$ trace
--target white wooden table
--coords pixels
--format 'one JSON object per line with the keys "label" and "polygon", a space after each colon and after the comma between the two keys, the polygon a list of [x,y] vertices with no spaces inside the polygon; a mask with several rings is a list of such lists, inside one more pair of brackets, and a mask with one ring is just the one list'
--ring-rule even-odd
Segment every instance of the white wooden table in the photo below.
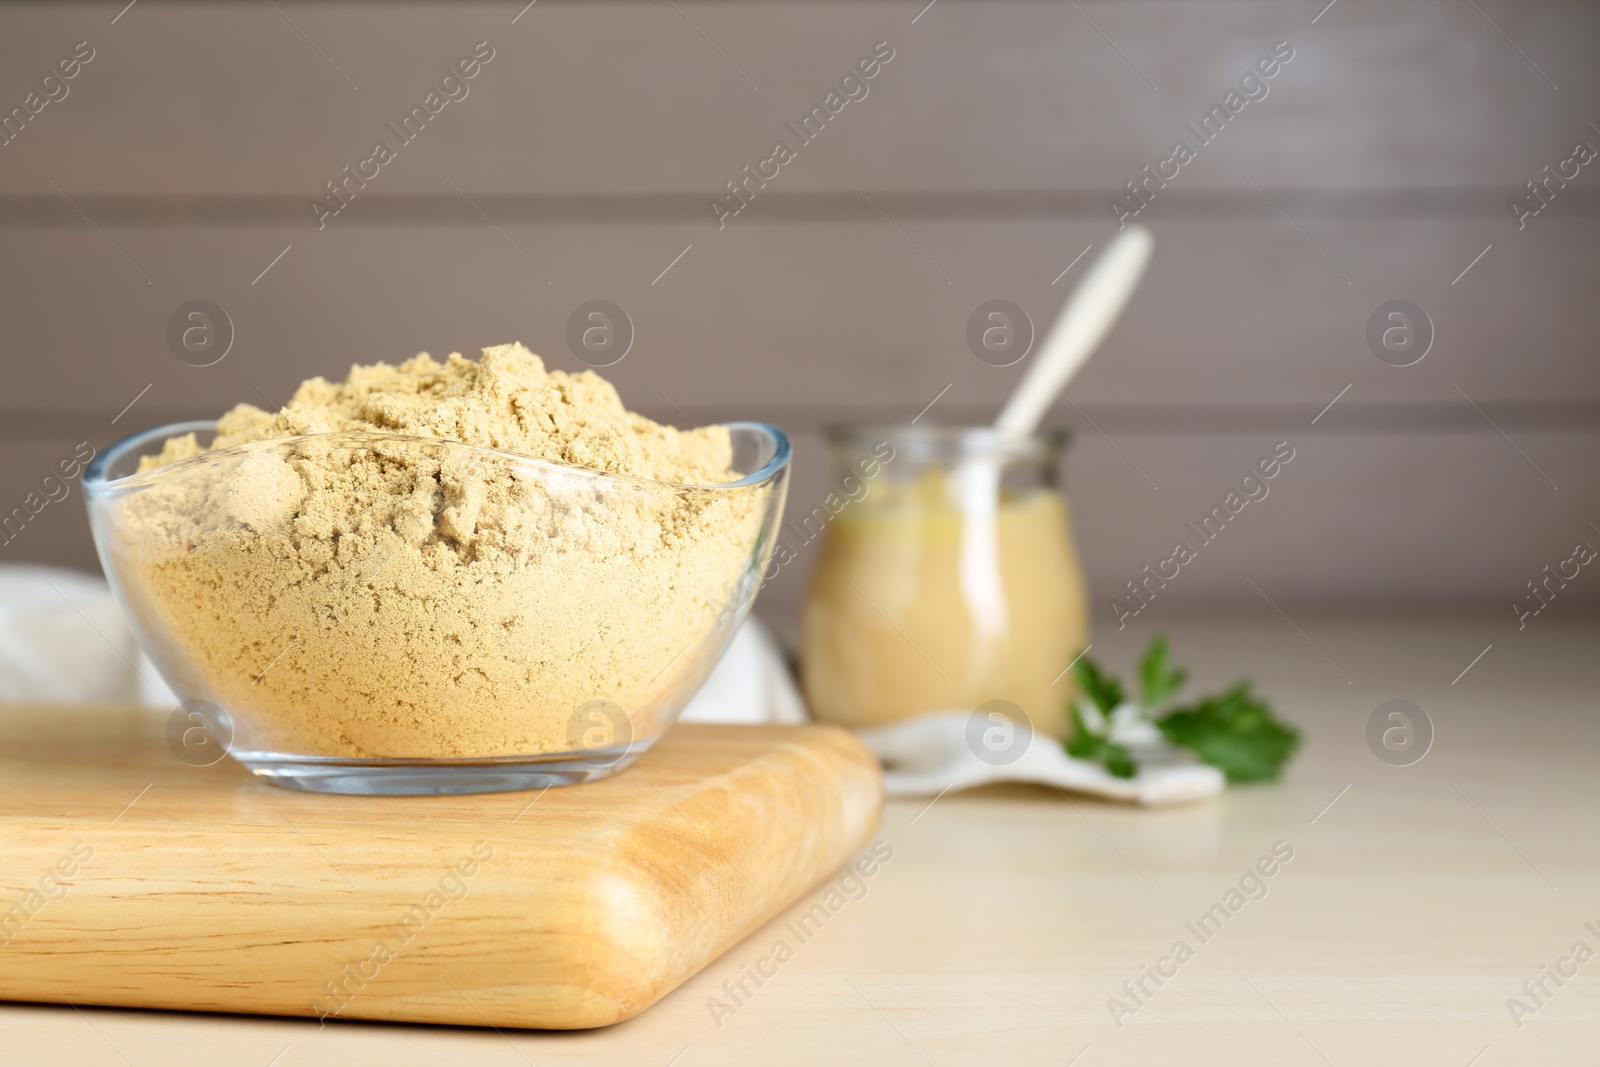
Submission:
{"label": "white wooden table", "polygon": [[[1279,616],[1169,622],[1176,654],[1210,688],[1247,672],[1306,733],[1305,747],[1282,785],[1233,789],[1219,801],[1178,810],[1136,811],[1023,787],[890,804],[880,835],[894,858],[801,937],[790,924],[826,896],[818,891],[637,1019],[602,1032],[525,1033],[30,1006],[0,1005],[0,1064],[173,1064],[264,1067],[600,1062],[683,1067],[722,1063],[1043,1064],[1501,1065],[1593,1063],[1600,1046],[1600,957],[1581,965],[1568,956],[1578,941],[1600,953],[1600,774],[1599,626],[1574,625],[1551,613],[1522,631],[1432,617],[1295,618],[1300,633]],[[1369,750],[1363,731],[1374,708],[1395,698],[1415,701],[1437,732],[1429,754],[1411,767],[1386,766]],[[1220,928],[1190,929],[1276,844],[1294,852]],[[1095,652],[1122,669],[1149,631],[1098,635]],[[1546,965],[1577,971],[1560,985],[1542,974]],[[1169,954],[1179,939],[1193,952],[1184,963]],[[1510,997],[1535,1010],[1513,1021]],[[782,940],[793,955],[778,964],[772,950]],[[1165,969],[1162,986],[1146,976],[1145,967]]]}

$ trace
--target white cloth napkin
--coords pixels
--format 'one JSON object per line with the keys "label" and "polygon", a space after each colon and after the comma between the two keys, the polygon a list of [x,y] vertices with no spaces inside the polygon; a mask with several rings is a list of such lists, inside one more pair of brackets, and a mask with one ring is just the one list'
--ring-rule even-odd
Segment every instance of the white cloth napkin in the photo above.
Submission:
{"label": "white cloth napkin", "polygon": [[101,578],[66,569],[26,565],[0,565],[0,702],[61,704],[130,703],[175,707],[178,701],[140,649],[106,583]]}
{"label": "white cloth napkin", "polygon": [[861,731],[861,738],[886,765],[885,784],[889,796],[933,795],[989,783],[1011,781],[1037,783],[1110,799],[1154,806],[1186,802],[1218,795],[1226,785],[1223,775],[1214,767],[1171,760],[1144,761],[1134,778],[1116,778],[1098,764],[1068,757],[1058,739],[1033,732],[1017,740],[1015,750],[985,759],[979,755],[972,740],[971,711],[952,710],[928,714],[888,726]]}
{"label": "white cloth napkin", "polygon": [[710,723],[759,724],[764,723],[797,724],[809,721],[805,706],[777,644],[767,628],[753,614],[744,620],[721,659],[703,685],[680,715],[680,721]]}
{"label": "white cloth napkin", "polygon": [[[0,702],[78,704],[131,702],[158,708],[176,707],[178,701],[139,648],[106,583],[98,577],[58,568],[0,565]],[[951,709],[858,734],[885,764],[886,792],[891,796],[933,795],[993,782],[1021,780],[1143,805],[1163,805],[1214,796],[1223,790],[1223,775],[1207,765],[1146,761],[1133,779],[1115,779],[1099,765],[1070,758],[1055,739],[1033,734],[1002,762],[980,757],[971,739],[969,711]],[[806,722],[808,713],[771,632],[752,615],[739,627],[727,651],[681,715],[682,721],[745,724]]]}

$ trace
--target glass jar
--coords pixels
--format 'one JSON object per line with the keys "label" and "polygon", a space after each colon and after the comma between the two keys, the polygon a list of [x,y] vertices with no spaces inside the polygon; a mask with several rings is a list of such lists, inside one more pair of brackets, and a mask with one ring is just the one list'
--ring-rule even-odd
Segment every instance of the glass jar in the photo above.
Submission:
{"label": "glass jar", "polygon": [[1038,730],[1060,737],[1067,727],[1066,704],[1077,692],[1066,667],[1086,647],[1088,601],[1063,497],[1056,486],[1067,434],[1057,429],[1026,439],[1005,438],[990,428],[847,425],[829,431],[843,506],[801,517],[808,524],[825,515],[826,532],[807,594],[803,622],[803,685],[816,718],[854,728],[882,725],[938,710],[969,710],[998,699],[1019,705]]}

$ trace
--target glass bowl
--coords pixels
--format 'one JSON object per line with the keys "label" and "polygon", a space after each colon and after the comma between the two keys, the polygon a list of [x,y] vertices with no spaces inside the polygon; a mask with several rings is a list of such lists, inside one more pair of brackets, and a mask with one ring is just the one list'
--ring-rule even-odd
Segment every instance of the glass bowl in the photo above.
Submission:
{"label": "glass bowl", "polygon": [[182,701],[176,736],[214,741],[254,773],[279,785],[321,792],[391,795],[489,792],[578,783],[610,775],[641,755],[670,725],[717,661],[756,594],[782,512],[791,448],[782,430],[760,423],[727,424],[736,480],[714,485],[677,484],[621,475],[446,440],[369,432],[340,432],[269,440],[207,452],[140,473],[140,459],[186,433],[208,441],[216,424],[196,421],[151,429],[116,444],[91,463],[83,478],[92,531],[105,573],[141,644]]}

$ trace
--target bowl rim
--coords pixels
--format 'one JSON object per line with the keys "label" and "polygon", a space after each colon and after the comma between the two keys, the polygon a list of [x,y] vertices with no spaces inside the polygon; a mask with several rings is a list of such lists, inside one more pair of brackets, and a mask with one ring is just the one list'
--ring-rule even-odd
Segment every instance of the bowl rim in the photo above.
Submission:
{"label": "bowl rim", "polygon": [[588,476],[598,481],[673,489],[728,490],[751,488],[771,481],[787,468],[792,458],[792,443],[785,432],[773,424],[755,421],[733,421],[717,424],[731,430],[748,430],[767,436],[773,443],[773,456],[758,469],[734,481],[715,483],[683,483],[615,473],[557,460],[545,459],[503,449],[468,444],[454,439],[364,430],[345,430],[267,439],[212,450],[150,470],[108,480],[105,473],[115,461],[129,452],[166,439],[190,433],[215,430],[217,420],[211,419],[171,423],[139,431],[114,443],[90,461],[81,478],[85,495],[103,496],[123,488],[150,483],[219,455],[239,453],[260,446],[338,437],[417,442],[432,445],[448,445],[539,468],[545,468],[565,476]]}

